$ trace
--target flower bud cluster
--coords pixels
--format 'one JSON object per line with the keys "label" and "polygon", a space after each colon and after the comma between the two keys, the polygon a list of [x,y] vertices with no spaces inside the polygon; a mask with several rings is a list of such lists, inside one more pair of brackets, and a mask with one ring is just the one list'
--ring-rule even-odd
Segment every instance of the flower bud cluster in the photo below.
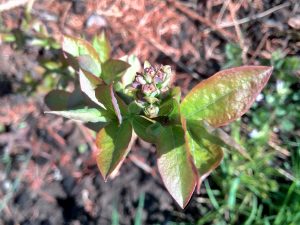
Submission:
{"label": "flower bud cluster", "polygon": [[151,66],[147,61],[144,66],[144,72],[136,74],[135,79],[132,86],[136,91],[136,101],[143,107],[145,115],[151,118],[156,117],[159,111],[159,104],[162,97],[169,89],[170,82],[171,78],[171,68],[169,65],[163,66],[164,65],[155,66]]}

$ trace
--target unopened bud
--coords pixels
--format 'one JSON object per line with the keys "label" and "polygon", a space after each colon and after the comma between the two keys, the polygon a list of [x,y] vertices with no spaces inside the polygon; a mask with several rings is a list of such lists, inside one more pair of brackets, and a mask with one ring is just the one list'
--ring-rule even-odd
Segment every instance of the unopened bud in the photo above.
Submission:
{"label": "unopened bud", "polygon": [[133,87],[131,88],[137,89],[140,85],[141,87],[141,84],[137,82],[133,82],[131,86]]}
{"label": "unopened bud", "polygon": [[166,74],[161,71],[158,71],[155,76],[154,79],[155,84],[158,84],[163,82],[166,77]]}
{"label": "unopened bud", "polygon": [[145,115],[149,117],[150,118],[158,117],[157,116],[159,111],[159,107],[155,105],[150,105],[148,106],[144,109],[144,111]]}
{"label": "unopened bud", "polygon": [[149,67],[144,69],[144,72],[151,77],[154,77],[156,72],[156,69],[152,66]]}
{"label": "unopened bud", "polygon": [[140,84],[143,85],[147,83],[145,79],[140,75],[136,76],[136,77],[135,81]]}
{"label": "unopened bud", "polygon": [[154,85],[152,84],[146,84],[142,86],[142,91],[145,95],[149,96],[156,91],[156,89]]}

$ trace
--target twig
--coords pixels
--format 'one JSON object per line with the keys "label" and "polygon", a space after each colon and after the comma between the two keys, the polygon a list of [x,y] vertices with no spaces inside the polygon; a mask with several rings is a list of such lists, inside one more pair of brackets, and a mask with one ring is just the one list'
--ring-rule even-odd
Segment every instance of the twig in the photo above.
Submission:
{"label": "twig", "polygon": [[272,8],[269,9],[265,11],[252,16],[241,19],[234,22],[229,22],[220,24],[219,27],[222,28],[226,28],[231,27],[236,25],[234,24],[238,24],[238,25],[250,22],[251,21],[259,19],[269,15],[284,8],[288,7],[292,4],[288,2],[287,3],[281,4]]}
{"label": "twig", "polygon": [[171,4],[178,10],[189,16],[189,17],[202,23],[214,30],[218,32],[226,39],[232,40],[235,41],[236,39],[236,37],[231,33],[223,29],[222,27],[218,26],[210,21],[210,20],[201,16],[194,11],[190,9],[178,1],[170,0],[166,0],[167,2]]}
{"label": "twig", "polygon": [[234,27],[238,38],[239,44],[242,50],[242,59],[244,64],[246,64],[246,61],[247,49],[245,45],[245,41],[243,35],[243,34],[238,23],[237,24],[236,16],[236,12],[240,7],[240,5],[236,7],[234,5],[232,1],[229,2],[229,7],[230,15],[234,24]]}
{"label": "twig", "polygon": [[153,169],[143,161],[143,160],[136,156],[132,154],[130,156],[129,154],[129,159],[137,166],[147,173],[152,174],[150,175],[155,175]]}
{"label": "twig", "polygon": [[230,0],[226,0],[223,4],[218,16],[217,21],[216,19],[217,23],[218,25],[221,21],[228,6],[229,6]]}
{"label": "twig", "polygon": [[72,4],[73,3],[67,3],[67,4],[66,6],[63,14],[60,21],[60,26],[61,30],[64,30],[64,27],[67,16],[71,8]]}
{"label": "twig", "polygon": [[249,64],[252,64],[255,59],[258,55],[265,44],[269,36],[269,35],[267,32],[263,37],[255,51],[249,61]]}
{"label": "twig", "polygon": [[278,145],[274,142],[270,140],[268,141],[268,145],[274,149],[275,150],[282,154],[282,155],[286,157],[286,156],[290,156],[290,152],[286,149],[281,147],[281,146]]}
{"label": "twig", "polygon": [[30,1],[28,0],[12,0],[7,2],[6,2],[0,5],[0,12],[6,11],[26,4]]}

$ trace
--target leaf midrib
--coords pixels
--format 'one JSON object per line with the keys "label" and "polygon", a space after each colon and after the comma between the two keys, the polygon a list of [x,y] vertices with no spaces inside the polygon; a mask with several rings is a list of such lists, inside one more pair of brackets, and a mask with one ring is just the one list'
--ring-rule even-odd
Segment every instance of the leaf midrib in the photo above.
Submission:
{"label": "leaf midrib", "polygon": [[194,115],[199,113],[199,112],[203,111],[212,105],[219,101],[223,98],[224,98],[234,92],[237,91],[237,88],[235,88],[233,89],[227,93],[215,99],[216,100],[206,105],[201,108],[190,114],[186,115],[186,117],[190,117],[194,116]]}

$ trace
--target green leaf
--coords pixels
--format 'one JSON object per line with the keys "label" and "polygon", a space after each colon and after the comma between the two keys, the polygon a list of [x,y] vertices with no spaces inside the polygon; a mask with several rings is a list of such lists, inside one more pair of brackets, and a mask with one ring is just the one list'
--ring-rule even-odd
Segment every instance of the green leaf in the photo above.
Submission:
{"label": "green leaf", "polygon": [[181,104],[181,112],[184,117],[193,120],[206,120],[211,125],[217,127],[225,125],[235,120],[244,114],[250,107],[267,82],[272,72],[272,67],[256,66],[242,66],[244,67],[239,67],[222,71],[202,82],[192,89],[190,93],[186,96]]}
{"label": "green leaf", "polygon": [[77,120],[87,123],[88,122],[94,123],[101,122],[107,122],[110,120],[106,117],[104,109],[100,111],[100,110],[93,108],[84,108],[80,109],[71,110],[61,111],[48,111],[44,112],[47,113],[65,117],[65,118]]}
{"label": "green leaf", "polygon": [[130,149],[130,143],[132,136],[132,128],[130,123],[127,119],[119,127],[116,122],[112,122],[104,128],[99,131],[96,138],[96,144],[98,148],[97,157],[97,164],[100,171],[105,180],[107,180],[108,176],[116,170],[121,165],[124,160]]}
{"label": "green leaf", "polygon": [[[107,122],[101,122],[93,123],[90,122],[83,124],[88,128],[92,130],[96,133],[100,131],[98,130],[100,130],[107,126],[108,125]],[[108,119],[109,121],[109,118]]]}
{"label": "green leaf", "polygon": [[122,77],[121,79],[122,81],[123,86],[126,87],[126,86],[131,84],[134,80],[136,73],[140,71],[141,69],[141,64],[137,56],[133,55],[126,55],[122,57],[121,56],[120,60],[127,62],[130,66],[126,71]]}
{"label": "green leaf", "polygon": [[227,61],[223,66],[223,68],[227,68],[241,66],[243,61],[242,60],[242,50],[239,45],[230,43],[225,45],[225,53]]}
{"label": "green leaf", "polygon": [[197,191],[200,192],[200,186],[204,179],[219,165],[223,158],[223,151],[221,147],[210,140],[205,138],[199,130],[190,129],[190,127],[186,127],[186,124],[183,120],[183,127],[185,131],[185,138],[188,144],[193,160],[198,172],[199,178],[197,185]]}
{"label": "green leaf", "polygon": [[104,32],[103,32],[99,35],[94,37],[92,43],[93,46],[97,52],[99,56],[101,63],[103,63],[107,61],[110,57],[111,53],[111,47],[109,41],[106,36]]}
{"label": "green leaf", "polygon": [[44,101],[50,110],[66,110],[68,105],[68,100],[71,94],[72,93],[61,90],[53,90],[47,94],[44,99]]}
{"label": "green leaf", "polygon": [[107,85],[101,84],[103,85],[100,85],[96,88],[95,93],[97,100],[101,102],[110,113],[110,114],[115,115],[116,115],[119,121],[119,123],[122,123],[122,115],[126,115],[128,112],[126,104],[125,104],[121,98],[116,95],[115,94],[112,85]]}
{"label": "green leaf", "polygon": [[207,139],[211,142],[229,150],[234,150],[238,152],[246,158],[251,159],[249,155],[245,149],[240,145],[230,136],[220,128],[215,128],[209,125],[207,122],[203,121],[197,121],[187,120],[187,129],[191,131],[194,133],[201,134],[201,138]]}
{"label": "green leaf", "polygon": [[[75,88],[71,94],[70,95],[68,99],[67,109],[70,110],[76,109],[80,109],[85,107],[88,106],[92,108],[96,108],[98,106],[92,102],[80,89],[79,87],[75,87]],[[64,110],[66,109],[62,109],[60,110]]]}
{"label": "green leaf", "polygon": [[126,69],[130,67],[131,66],[127,63],[123,61],[114,59],[110,59],[103,64],[102,65],[102,77],[105,82],[105,83],[110,84],[115,80],[123,75],[122,71],[123,72],[125,72]]}
{"label": "green leaf", "polygon": [[185,141],[185,137],[184,132],[181,126],[177,125],[171,125],[173,126],[162,127],[156,143],[158,156],[157,165],[158,163],[158,168],[164,183],[167,189],[179,205],[183,208],[187,205],[194,191],[197,180],[197,175],[189,150]]}
{"label": "green leaf", "polygon": [[51,111],[61,111],[79,109],[83,108],[87,106],[91,108],[95,108],[97,105],[90,101],[86,96],[79,88],[75,88],[73,92],[72,93],[61,90],[54,90],[48,93],[45,97],[45,102],[48,107]]}
{"label": "green leaf", "polygon": [[176,102],[175,104],[176,100],[172,98],[170,99],[169,99],[165,101],[160,105],[159,110],[158,116],[167,116],[171,114],[174,109],[175,106],[176,108]]}
{"label": "green leaf", "polygon": [[87,71],[79,70],[79,77],[80,85],[82,92],[86,94],[92,101],[104,109],[105,109],[105,107],[101,102],[100,103],[96,97],[95,93],[95,89],[98,87],[96,86],[101,84],[101,80],[88,72]]}
{"label": "green leaf", "polygon": [[144,67],[144,69],[147,68],[151,67],[151,66],[150,62],[146,60],[147,61],[144,61],[143,69]]}
{"label": "green leaf", "polygon": [[68,53],[73,56],[76,57],[83,55],[89,55],[95,62],[99,62],[100,64],[100,60],[97,52],[91,44],[85,40],[81,39],[82,38],[73,37],[68,35],[64,35],[63,40],[62,47],[63,51]]}
{"label": "green leaf", "polygon": [[136,101],[132,101],[128,106],[129,113],[132,115],[137,115],[141,113],[143,109]]}
{"label": "green leaf", "polygon": [[77,57],[78,55],[79,57],[79,53],[78,42],[79,42],[78,38],[70,37],[72,36],[65,35],[63,38],[62,48],[64,52],[66,52],[73,56]]}
{"label": "green leaf", "polygon": [[100,64],[95,63],[95,61],[88,55],[81,55],[83,56],[79,56],[78,59],[79,67],[83,70],[88,72],[92,75],[96,75],[95,76],[94,80],[95,79],[101,80],[97,77],[100,77],[101,71],[101,69]]}
{"label": "green leaf", "polygon": [[151,129],[151,126],[156,122],[143,116],[134,116],[132,119],[132,124],[134,131],[137,135],[139,137],[145,141],[151,143],[155,143],[156,139],[156,137],[153,133]]}
{"label": "green leaf", "polygon": [[174,98],[177,102],[180,102],[181,98],[181,89],[178,87],[173,87],[170,91],[170,97]]}

